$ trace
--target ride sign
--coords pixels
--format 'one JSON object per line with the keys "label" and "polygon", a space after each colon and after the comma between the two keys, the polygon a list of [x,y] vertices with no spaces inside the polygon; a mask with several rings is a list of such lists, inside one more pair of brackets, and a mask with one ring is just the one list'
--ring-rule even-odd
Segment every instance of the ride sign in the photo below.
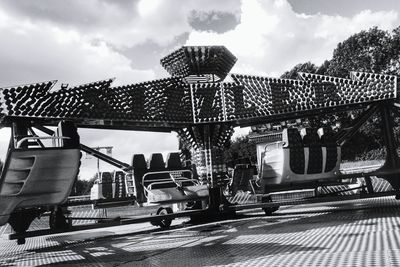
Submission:
{"label": "ride sign", "polygon": [[95,82],[68,88],[64,86],[57,90],[53,89],[55,81],[1,88],[0,95],[2,124],[6,125],[15,118],[26,118],[33,121],[43,121],[49,124],[54,124],[61,120],[75,121],[81,127],[115,128],[134,129],[138,126],[145,130],[159,129],[167,131],[180,129],[197,124],[224,123],[241,126],[307,116],[329,112],[333,112],[365,107],[371,102],[395,99],[397,95],[397,81],[395,76],[357,72],[351,73],[350,79],[305,73],[299,73],[299,80],[235,74],[231,75],[233,82],[222,82],[236,61],[235,57],[224,47],[212,47],[183,47],[162,59],[161,63],[172,76],[168,78],[115,87],[111,87],[113,79]]}

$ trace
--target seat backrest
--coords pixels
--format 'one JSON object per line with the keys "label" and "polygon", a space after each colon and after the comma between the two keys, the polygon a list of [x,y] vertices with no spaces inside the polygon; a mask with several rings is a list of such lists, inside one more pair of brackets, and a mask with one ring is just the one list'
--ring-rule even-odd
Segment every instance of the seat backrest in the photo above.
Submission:
{"label": "seat backrest", "polygon": [[[189,170],[190,170],[190,166],[184,167],[181,160],[180,155],[178,152],[173,152],[168,154],[167,159],[166,166],[166,170],[170,171]],[[185,171],[187,172],[182,172],[181,175],[187,178],[191,178],[191,176],[190,172],[189,172]]]}
{"label": "seat backrest", "polygon": [[101,176],[101,182],[103,198],[104,196],[106,199],[110,199],[113,197],[112,186],[112,176],[110,172],[102,172],[100,178]]}
{"label": "seat backrest", "polygon": [[152,155],[151,153],[149,164],[149,169],[153,171],[160,171],[165,170],[165,163],[163,157],[164,156],[160,153],[153,153]]}
{"label": "seat backrest", "polygon": [[304,174],[305,168],[305,163],[304,152],[303,141],[300,134],[298,130],[293,128],[289,128],[291,129],[284,129],[282,133],[282,140],[285,144],[285,145],[289,150],[289,164],[290,168],[294,173],[299,174]]}
{"label": "seat backrest", "polygon": [[232,194],[237,194],[235,193],[239,190],[247,191],[250,191],[250,185],[249,181],[253,178],[254,173],[254,169],[251,165],[245,164],[239,164],[235,166],[233,176],[232,186],[231,191],[232,189]]}
{"label": "seat backrest", "polygon": [[132,167],[135,169],[141,169],[147,170],[147,164],[145,158],[143,154],[134,154],[133,157],[132,163]]}
{"label": "seat backrest", "polygon": [[167,161],[166,166],[167,170],[182,170],[183,168],[182,162],[181,162],[179,153],[177,152],[171,152],[173,153],[169,153],[167,157]]}
{"label": "seat backrest", "polygon": [[319,146],[321,145],[321,141],[319,136],[317,132],[317,129],[313,128],[306,128],[305,131],[306,133],[303,138],[303,142],[304,146],[312,146],[314,145]]}
{"label": "seat backrest", "polygon": [[323,135],[321,135],[321,142],[323,147],[326,147],[326,161],[325,168],[324,172],[329,172],[333,170],[336,167],[338,159],[338,145],[337,145],[334,133],[332,130],[323,128]]}
{"label": "seat backrest", "polygon": [[[164,156],[160,153],[153,153],[150,158],[150,164],[149,172],[155,172],[166,171],[165,164],[163,157]],[[167,179],[171,176],[167,173],[162,173],[164,174],[150,174],[146,176],[146,180],[150,181],[152,180]]]}
{"label": "seat backrest", "polygon": [[320,173],[322,172],[323,160],[321,141],[316,129],[314,128],[308,128],[304,130],[306,130],[306,134],[303,139],[304,147],[308,147],[309,149],[308,164],[307,173],[310,174]]}
{"label": "seat backrest", "polygon": [[322,131],[323,134],[320,136],[321,142],[322,145],[325,146],[331,145],[336,146],[336,141],[335,136],[333,131],[327,128],[323,128]]}
{"label": "seat backrest", "polygon": [[137,196],[136,197],[139,203],[141,203],[145,201],[144,189],[143,188],[142,183],[142,179],[144,175],[144,174],[148,172],[147,164],[145,158],[143,154],[135,154],[133,155],[132,164],[134,175],[134,179]]}
{"label": "seat backrest", "polygon": [[282,140],[285,144],[285,146],[294,147],[303,147],[303,141],[300,134],[298,130],[294,128],[284,128],[282,132]]}

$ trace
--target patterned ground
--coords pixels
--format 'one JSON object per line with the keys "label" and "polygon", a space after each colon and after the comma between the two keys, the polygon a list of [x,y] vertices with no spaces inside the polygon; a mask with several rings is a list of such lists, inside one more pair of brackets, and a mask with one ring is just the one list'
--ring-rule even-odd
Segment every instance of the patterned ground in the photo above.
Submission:
{"label": "patterned ground", "polygon": [[42,266],[55,264],[59,266],[229,266],[400,266],[400,203],[392,197],[381,198],[288,207],[283,207],[276,215],[268,217],[257,211],[240,214],[237,220],[194,226],[179,225],[167,232],[161,232],[145,224],[101,229],[77,233],[28,239],[25,245],[17,246],[15,241],[0,240],[0,266]]}

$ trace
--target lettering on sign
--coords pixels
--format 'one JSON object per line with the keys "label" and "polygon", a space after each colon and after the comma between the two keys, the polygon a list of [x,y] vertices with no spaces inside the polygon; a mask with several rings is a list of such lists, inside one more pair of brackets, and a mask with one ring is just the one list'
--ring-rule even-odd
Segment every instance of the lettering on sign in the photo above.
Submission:
{"label": "lettering on sign", "polygon": [[255,104],[249,104],[249,106],[247,107],[245,106],[244,91],[244,87],[242,86],[234,86],[232,88],[234,99],[234,104],[235,114],[236,116],[247,115],[254,113],[255,109],[256,109],[254,105]]}
{"label": "lettering on sign", "polygon": [[315,93],[315,101],[320,104],[321,107],[326,102],[334,102],[339,103],[341,99],[341,97],[339,96],[337,88],[335,84],[331,82],[314,82],[310,84],[312,89]]}
{"label": "lettering on sign", "polygon": [[291,109],[289,108],[295,109],[298,101],[294,94],[295,87],[294,86],[290,84],[277,83],[271,82],[273,83],[269,83],[271,89],[272,103],[274,110],[278,112],[284,109]]}

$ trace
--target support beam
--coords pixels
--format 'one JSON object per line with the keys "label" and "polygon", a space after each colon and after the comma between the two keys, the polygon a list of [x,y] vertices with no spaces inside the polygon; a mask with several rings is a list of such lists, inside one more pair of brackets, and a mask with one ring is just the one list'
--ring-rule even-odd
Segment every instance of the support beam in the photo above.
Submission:
{"label": "support beam", "polygon": [[105,154],[98,151],[82,144],[80,144],[81,148],[81,150],[87,153],[116,167],[125,170],[131,170],[132,168],[129,164],[122,162]]}
{"label": "support beam", "polygon": [[[400,166],[400,159],[397,153],[397,147],[394,135],[393,128],[393,118],[390,113],[390,105],[385,104],[380,106],[381,125],[383,138],[385,143],[386,151],[386,155],[385,164],[378,170],[383,170],[398,169]],[[392,174],[379,176],[379,178],[382,178],[388,181],[397,192],[396,197],[398,200],[400,196],[400,173],[397,172]]]}
{"label": "support beam", "polygon": [[[28,129],[32,136],[38,136],[32,128],[33,127],[29,127]],[[35,142],[42,148],[46,147],[44,145],[40,140],[41,139],[37,139]]]}
{"label": "support beam", "polygon": [[54,135],[55,132],[52,130],[48,128],[41,125],[33,125],[33,127],[49,135]]}
{"label": "support beam", "polygon": [[377,104],[373,105],[372,105],[357,118],[356,118],[354,123],[350,127],[346,127],[343,131],[339,132],[336,138],[338,144],[343,145],[355,135],[355,134],[364,124],[378,109],[379,106]]}
{"label": "support beam", "polygon": [[[131,165],[127,164],[107,155],[89,147],[85,145],[81,144],[80,145],[81,150],[89,154],[114,166],[123,170],[130,170],[132,169]],[[40,125],[35,125],[34,127],[39,130],[47,134],[52,135],[56,132],[44,126]]]}
{"label": "support beam", "polygon": [[387,156],[386,157],[386,163],[384,164],[389,164],[391,168],[392,167],[396,167],[399,166],[400,160],[397,153],[396,149],[397,147],[396,142],[394,137],[393,126],[393,119],[390,113],[390,109],[387,105],[382,105],[381,108],[382,128],[383,132],[383,136],[385,143]]}

